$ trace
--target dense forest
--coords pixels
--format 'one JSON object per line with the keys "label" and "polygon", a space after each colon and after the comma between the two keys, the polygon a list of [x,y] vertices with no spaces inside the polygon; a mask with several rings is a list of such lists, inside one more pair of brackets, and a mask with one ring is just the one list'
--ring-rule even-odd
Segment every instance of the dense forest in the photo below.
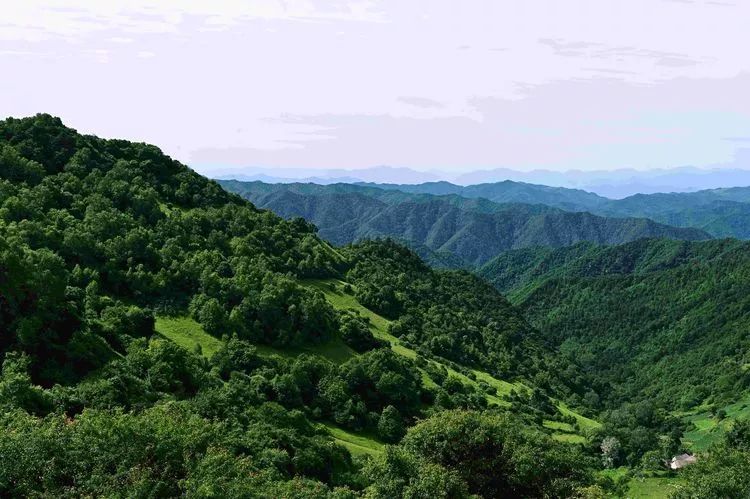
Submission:
{"label": "dense forest", "polygon": [[[561,418],[550,397],[576,393],[576,383],[550,383],[525,396],[523,389],[506,401],[479,391],[470,367],[486,369],[510,382],[548,378],[554,355],[519,314],[496,290],[470,274],[429,270],[412,252],[388,240],[335,249],[315,236],[315,228],[301,219],[286,221],[229,193],[148,145],[81,135],[49,115],[0,122],[0,351],[3,357],[0,381],[0,495],[39,496],[366,497],[571,496],[577,490],[602,489],[593,473],[597,461],[582,447],[553,440],[541,418]],[[334,307],[318,289],[306,283],[340,280],[358,302],[389,319],[389,336],[413,356],[397,354],[387,340],[373,336],[368,317]],[[171,317],[187,318],[220,343],[213,353],[186,349],[157,331],[156,324]],[[333,439],[329,426],[348,435],[358,433],[390,445],[366,456],[356,455]],[[342,341],[350,355],[337,363],[315,351]]]}
{"label": "dense forest", "polygon": [[595,401],[603,411],[617,411],[629,404],[647,403],[672,413],[704,408],[716,411],[740,398],[750,383],[747,370],[749,343],[746,326],[750,320],[750,249],[749,243],[733,240],[690,242],[647,239],[619,246],[607,247],[584,244],[562,249],[527,250],[505,253],[482,268],[482,274],[511,297],[546,339],[554,343],[561,354],[577,360],[599,397]]}
{"label": "dense forest", "polygon": [[[692,242],[648,239],[610,248],[585,243],[571,248],[513,250],[482,268],[487,280],[466,271],[432,269],[411,249],[387,238],[334,246],[319,237],[315,226],[299,217],[286,219],[259,208],[166,156],[156,146],[79,134],[48,114],[0,123],[0,497],[218,497],[349,498],[578,497],[628,496],[631,482],[647,472],[672,477],[663,462],[685,448],[686,421],[675,411],[725,403],[745,389],[747,246],[737,241]],[[676,497],[741,497],[747,494],[748,428],[739,421],[680,480]],[[493,203],[452,198],[443,203],[492,215]]]}

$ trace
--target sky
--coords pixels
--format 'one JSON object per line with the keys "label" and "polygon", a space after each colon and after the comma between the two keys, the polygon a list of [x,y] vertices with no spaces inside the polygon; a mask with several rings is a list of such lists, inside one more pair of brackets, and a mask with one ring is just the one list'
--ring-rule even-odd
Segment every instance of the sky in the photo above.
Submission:
{"label": "sky", "polygon": [[204,172],[230,167],[358,169],[382,165],[457,172],[491,168],[578,170],[671,168],[681,166],[750,168],[750,55],[750,0],[411,0],[373,1],[258,0],[132,0],[25,0],[5,3],[0,20],[0,116],[24,116],[42,112],[53,113],[81,132],[154,143],[172,156]]}

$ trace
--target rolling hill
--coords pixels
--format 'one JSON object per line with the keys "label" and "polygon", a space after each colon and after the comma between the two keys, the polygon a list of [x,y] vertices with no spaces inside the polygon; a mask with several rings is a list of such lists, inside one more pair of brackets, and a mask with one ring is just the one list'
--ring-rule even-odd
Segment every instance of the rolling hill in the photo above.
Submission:
{"label": "rolling hill", "polygon": [[591,211],[608,203],[609,199],[578,189],[556,187],[506,180],[499,182],[461,186],[446,182],[428,182],[420,184],[357,184],[389,190],[397,190],[402,192],[437,195],[455,194],[465,198],[483,198],[498,203],[512,203],[541,204],[558,208],[569,211]]}
{"label": "rolling hill", "polygon": [[[388,240],[334,248],[318,237],[308,221],[283,219],[232,194],[149,145],[80,134],[50,115],[0,121],[0,355],[0,496],[307,497],[342,498],[423,496],[425,491],[460,498],[483,496],[563,497],[594,484],[597,464],[581,444],[598,438],[598,423],[575,411],[566,401],[584,393],[577,365],[559,357],[506,299],[487,283],[467,272],[432,270],[408,249]],[[478,437],[456,440],[456,434]]]}

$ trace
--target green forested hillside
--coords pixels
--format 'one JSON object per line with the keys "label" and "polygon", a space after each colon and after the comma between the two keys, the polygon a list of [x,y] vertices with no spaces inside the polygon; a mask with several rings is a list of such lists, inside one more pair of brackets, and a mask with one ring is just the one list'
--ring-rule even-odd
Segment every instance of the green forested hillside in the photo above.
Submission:
{"label": "green forested hillside", "polygon": [[716,237],[734,237],[744,239],[750,238],[750,188],[744,187],[705,190],[692,193],[663,193],[646,195],[640,194],[617,200],[610,201],[605,207],[593,211],[599,214],[613,216],[646,217],[662,223],[682,227],[693,227],[702,229]]}
{"label": "green forested hillside", "polygon": [[320,236],[334,244],[340,245],[360,240],[387,236],[399,238],[435,265],[474,267],[484,263],[501,252],[519,248],[542,246],[560,247],[586,241],[602,244],[616,244],[644,237],[667,237],[692,240],[709,238],[706,233],[693,229],[680,229],[659,224],[646,219],[605,218],[585,213],[571,213],[537,204],[497,204],[484,199],[468,199],[453,195],[443,196],[404,193],[399,191],[341,184],[326,186],[311,184],[264,184],[260,182],[221,181],[223,186],[286,218],[302,217],[318,226]]}
{"label": "green forested hillside", "polygon": [[[614,483],[594,477],[599,464],[594,450],[558,440],[586,441],[585,428],[594,448],[602,437],[595,423],[572,412],[560,399],[579,400],[586,390],[576,364],[559,357],[497,291],[469,274],[430,270],[411,252],[388,240],[335,249],[317,237],[313,226],[299,218],[286,221],[229,193],[148,145],[81,135],[49,115],[0,121],[0,463],[0,496],[273,497],[525,497],[563,497],[614,490]],[[341,281],[343,296],[358,306],[342,308],[323,287]],[[387,329],[373,332],[372,321]]]}
{"label": "green forested hillside", "polygon": [[[659,474],[642,483],[650,485],[642,497],[666,497],[669,490],[677,498],[743,497],[750,493],[747,471],[750,432],[747,425],[749,376],[750,272],[750,244],[735,240],[696,242],[658,240],[643,240],[609,248],[584,243],[570,248],[522,250],[505,253],[483,267],[480,272],[525,311],[525,316],[562,354],[579,363],[593,391],[584,396],[589,406],[599,407],[603,433],[616,439],[607,441],[617,449],[617,459],[632,466],[639,458],[641,469],[660,469],[659,453],[648,449],[660,448],[662,456],[687,450],[697,453],[698,463],[674,479]],[[630,490],[638,490],[638,481],[633,481]],[[654,427],[661,436],[655,439]]]}
{"label": "green forested hillside", "polygon": [[[286,220],[229,193],[148,145],[81,135],[49,115],[0,121],[0,497],[246,497],[333,498],[606,497],[675,490],[684,497],[733,497],[748,492],[743,473],[749,439],[743,423],[721,422],[748,412],[736,398],[746,387],[747,245],[736,241],[641,240],[612,248],[586,243],[566,248],[530,248],[506,253],[482,268],[495,287],[467,272],[430,269],[414,252],[389,239],[333,247],[317,236],[316,227],[298,217]],[[391,191],[371,197],[342,188],[342,204],[330,206],[330,217],[368,209],[369,202],[420,205],[414,221],[433,210],[457,210],[494,218],[509,208],[484,200],[407,194]],[[673,477],[661,461],[698,442],[702,453],[700,469]],[[526,206],[519,217],[560,213],[548,207]],[[495,289],[508,290],[516,307]],[[425,245],[416,248],[446,258]],[[705,433],[712,426],[726,433]]]}
{"label": "green forested hillside", "polygon": [[614,247],[580,245],[569,248],[510,252],[487,264],[480,273],[508,293],[545,337],[559,346],[562,353],[577,359],[600,387],[603,403],[616,405],[625,401],[652,400],[671,410],[683,410],[704,404],[726,405],[746,389],[750,380],[747,374],[749,343],[747,329],[750,318],[750,244],[734,240],[695,242],[657,240],[643,240]]}

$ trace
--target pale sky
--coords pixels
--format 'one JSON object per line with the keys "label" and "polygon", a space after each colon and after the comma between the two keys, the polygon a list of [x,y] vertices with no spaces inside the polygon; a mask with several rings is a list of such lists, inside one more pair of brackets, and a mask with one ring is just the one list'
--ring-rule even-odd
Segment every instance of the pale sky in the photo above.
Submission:
{"label": "pale sky", "polygon": [[750,168],[738,160],[750,146],[750,0],[510,0],[276,1],[193,0],[133,1],[85,0],[6,0],[0,14],[0,116],[22,116],[42,112],[54,114],[82,132],[154,143],[179,160],[206,172],[210,167],[241,166],[359,168],[381,165],[460,171],[498,167],[521,169],[595,169],[725,165]]}

